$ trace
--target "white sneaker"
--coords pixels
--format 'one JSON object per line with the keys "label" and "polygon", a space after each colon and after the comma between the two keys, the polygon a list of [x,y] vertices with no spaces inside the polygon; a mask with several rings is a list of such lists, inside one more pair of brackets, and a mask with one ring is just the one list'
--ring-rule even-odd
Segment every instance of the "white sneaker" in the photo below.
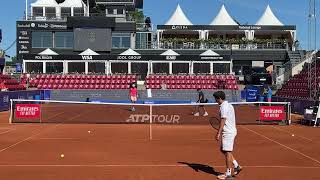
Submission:
{"label": "white sneaker", "polygon": [[204,117],[208,116],[208,113],[206,111],[203,115]]}
{"label": "white sneaker", "polygon": [[199,112],[198,112],[193,115],[195,116],[199,116]]}

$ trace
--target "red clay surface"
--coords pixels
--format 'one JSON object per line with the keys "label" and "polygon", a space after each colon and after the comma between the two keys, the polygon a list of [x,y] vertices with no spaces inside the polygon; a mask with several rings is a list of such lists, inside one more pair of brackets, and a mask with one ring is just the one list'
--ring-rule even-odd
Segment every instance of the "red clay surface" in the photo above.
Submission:
{"label": "red clay surface", "polygon": [[[149,141],[149,125],[142,124],[138,125],[83,124],[8,124],[8,112],[0,113],[0,169],[1,179],[20,180],[104,180],[108,179],[117,180],[181,180],[201,180],[216,179],[214,174],[225,171],[223,155],[219,152],[219,143],[213,139],[216,131],[207,125],[189,125],[185,126],[177,125],[166,126],[162,125],[152,125],[153,141]],[[279,179],[283,180],[320,179],[320,128],[306,127],[298,125],[280,126],[239,125],[234,154],[244,169],[235,179],[250,180],[270,180]],[[64,158],[59,157],[64,154]]]}

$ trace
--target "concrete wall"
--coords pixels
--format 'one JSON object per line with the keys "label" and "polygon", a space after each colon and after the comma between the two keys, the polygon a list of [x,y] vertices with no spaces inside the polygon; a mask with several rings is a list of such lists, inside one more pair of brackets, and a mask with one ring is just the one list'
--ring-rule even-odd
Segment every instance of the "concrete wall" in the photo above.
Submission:
{"label": "concrete wall", "polygon": [[[129,101],[129,94],[128,90],[51,90],[51,100],[72,101],[85,101],[87,97],[91,100],[106,101]],[[144,101],[147,100],[173,101],[196,101],[198,97],[198,94],[196,90],[152,90],[152,98],[148,98],[146,89],[138,92],[139,94],[139,99]],[[236,102],[240,102],[240,91],[223,90],[226,94],[228,101]],[[204,90],[205,97],[211,101],[213,101],[213,97],[212,94],[216,91],[210,90]]]}

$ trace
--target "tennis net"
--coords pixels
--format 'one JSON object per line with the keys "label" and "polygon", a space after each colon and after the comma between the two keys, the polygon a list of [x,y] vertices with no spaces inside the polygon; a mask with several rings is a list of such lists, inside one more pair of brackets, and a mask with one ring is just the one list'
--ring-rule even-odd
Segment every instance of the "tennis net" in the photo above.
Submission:
{"label": "tennis net", "polygon": [[[136,104],[112,103],[90,102],[61,101],[47,100],[24,100],[17,99],[11,100],[10,123],[84,123],[88,124],[92,123],[115,124],[156,124],[179,125],[207,125],[210,119],[219,119],[219,107],[216,103],[196,104]],[[256,102],[252,103],[245,102],[231,103],[234,106],[237,124],[266,124],[284,122],[290,122],[290,118],[291,110],[290,103],[284,102],[274,102],[270,103],[262,102]],[[204,109],[208,112],[208,116],[204,116]],[[199,111],[199,116],[194,116]],[[134,106],[134,111],[131,110]]]}

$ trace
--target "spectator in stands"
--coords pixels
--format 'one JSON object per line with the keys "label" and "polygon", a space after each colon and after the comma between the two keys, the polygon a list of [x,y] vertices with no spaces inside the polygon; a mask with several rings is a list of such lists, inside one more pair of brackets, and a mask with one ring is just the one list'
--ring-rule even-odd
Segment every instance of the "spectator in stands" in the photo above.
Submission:
{"label": "spectator in stands", "polygon": [[163,81],[161,85],[161,90],[167,90],[167,85],[165,81]]}
{"label": "spectator in stands", "polygon": [[267,98],[267,102],[272,102],[272,97],[273,93],[271,88],[269,87],[271,86],[267,86],[267,96],[266,94]]}
{"label": "spectator in stands", "polygon": [[88,98],[86,98],[86,102],[90,102],[90,99]]}
{"label": "spectator in stands", "polygon": [[[129,93],[130,99],[132,104],[135,104],[137,101],[138,95],[137,86],[136,88],[136,84],[135,82],[131,84]],[[135,111],[135,110],[134,106],[131,106],[131,111]]]}
{"label": "spectator in stands", "polygon": [[0,85],[1,92],[2,91],[7,91],[8,89],[6,87],[4,82],[3,81]]}

